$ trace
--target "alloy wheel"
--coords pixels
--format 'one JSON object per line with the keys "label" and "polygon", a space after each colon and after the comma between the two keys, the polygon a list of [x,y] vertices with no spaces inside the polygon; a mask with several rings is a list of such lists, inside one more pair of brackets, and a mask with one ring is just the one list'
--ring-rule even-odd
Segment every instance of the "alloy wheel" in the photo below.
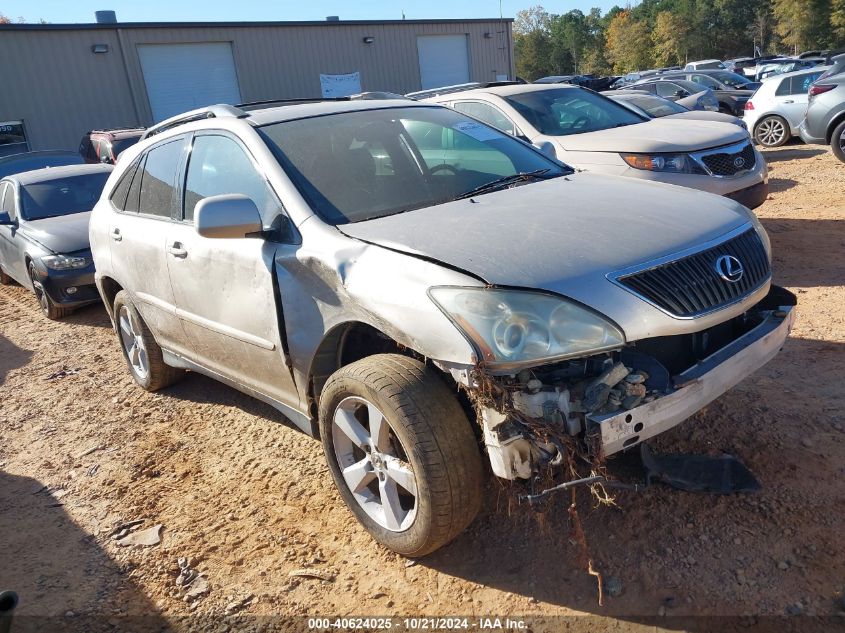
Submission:
{"label": "alloy wheel", "polygon": [[142,336],[142,332],[136,319],[126,305],[120,308],[118,319],[121,341],[132,369],[143,380],[148,376],[150,371],[148,354]]}
{"label": "alloy wheel", "polygon": [[45,290],[42,284],[38,279],[33,269],[30,274],[34,293],[44,314],[49,314],[50,308],[50,304]]}
{"label": "alloy wheel", "polygon": [[786,128],[782,121],[776,118],[769,118],[764,120],[758,125],[756,135],[759,142],[765,146],[777,146],[784,142],[786,134]]}
{"label": "alloy wheel", "polygon": [[417,509],[417,483],[405,450],[387,419],[376,406],[362,398],[351,396],[341,401],[335,410],[332,422],[332,439],[335,456],[343,478],[356,501],[372,520],[385,529],[395,532],[405,531],[413,524]]}

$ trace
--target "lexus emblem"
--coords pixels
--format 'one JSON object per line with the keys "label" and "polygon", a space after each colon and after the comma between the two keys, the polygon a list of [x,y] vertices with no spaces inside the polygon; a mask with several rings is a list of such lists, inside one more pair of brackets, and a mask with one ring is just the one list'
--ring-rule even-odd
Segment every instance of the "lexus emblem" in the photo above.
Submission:
{"label": "lexus emblem", "polygon": [[746,161],[745,160],[742,156],[738,156],[740,157],[735,158],[733,162],[734,166],[738,169],[740,169],[744,166]]}
{"label": "lexus emblem", "polygon": [[714,268],[717,273],[724,280],[731,283],[736,283],[742,278],[744,271],[742,264],[737,258],[731,255],[723,255],[716,260]]}

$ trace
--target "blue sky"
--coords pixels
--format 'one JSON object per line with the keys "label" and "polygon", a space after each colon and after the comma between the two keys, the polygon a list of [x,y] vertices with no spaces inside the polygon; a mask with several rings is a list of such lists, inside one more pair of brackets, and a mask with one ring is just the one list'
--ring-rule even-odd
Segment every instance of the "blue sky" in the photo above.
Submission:
{"label": "blue sky", "polygon": [[[54,23],[93,22],[95,9],[111,9],[117,11],[118,21],[236,21],[289,20],[321,20],[330,15],[338,15],[343,19],[401,19],[403,9],[408,19],[438,18],[468,18],[499,17],[499,0],[360,0],[353,2],[336,0],[303,2],[252,0],[146,0],[129,2],[114,0],[0,0],[0,12],[14,20],[21,16],[29,22],[35,22],[41,19]],[[501,0],[504,17],[513,17],[517,11],[539,3],[552,13],[562,13],[577,8],[586,12],[595,5],[605,11],[617,4],[624,5],[628,0],[589,0],[577,1]]]}

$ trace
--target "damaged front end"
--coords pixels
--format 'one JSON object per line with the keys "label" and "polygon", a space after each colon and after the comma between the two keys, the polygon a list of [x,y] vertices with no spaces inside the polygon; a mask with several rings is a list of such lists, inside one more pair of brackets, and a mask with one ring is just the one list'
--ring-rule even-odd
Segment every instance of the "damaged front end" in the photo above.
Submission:
{"label": "damaged front end", "polygon": [[795,295],[774,285],[765,299],[735,318],[696,333],[645,339],[625,344],[619,348],[589,356],[521,370],[505,375],[493,375],[481,363],[472,377],[469,393],[477,410],[493,472],[502,479],[530,479],[541,466],[562,464],[569,446],[594,463],[679,425],[774,357],[782,347],[794,322]]}

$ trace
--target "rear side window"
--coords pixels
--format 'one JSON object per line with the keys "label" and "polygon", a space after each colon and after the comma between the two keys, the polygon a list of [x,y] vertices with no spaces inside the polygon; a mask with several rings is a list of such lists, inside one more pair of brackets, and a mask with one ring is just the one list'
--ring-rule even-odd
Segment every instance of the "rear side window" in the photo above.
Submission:
{"label": "rear side window", "polygon": [[[110,197],[110,201],[116,209],[123,211],[127,211],[127,197],[139,164],[141,159],[138,159],[129,166],[114,189]],[[137,211],[137,204],[135,204],[133,211]]]}
{"label": "rear side window", "polygon": [[791,86],[792,78],[786,78],[781,80],[776,91],[776,96],[783,96],[793,94]]}
{"label": "rear side window", "polygon": [[174,202],[174,193],[177,173],[182,156],[182,152],[184,145],[183,137],[155,147],[148,152],[141,174],[139,212],[142,214],[163,217],[172,217]]}
{"label": "rear side window", "polygon": [[265,226],[271,226],[281,209],[281,204],[262,175],[257,170],[240,145],[230,138],[220,135],[200,135],[195,138],[187,171],[184,201],[184,218],[188,221],[193,221],[195,206],[203,199],[211,196],[227,194],[242,194],[248,196],[257,206]]}
{"label": "rear side window", "polygon": [[477,102],[459,102],[454,104],[454,108],[458,111],[478,119],[508,134],[515,135],[516,133],[514,124],[504,113],[494,106],[485,103]]}

